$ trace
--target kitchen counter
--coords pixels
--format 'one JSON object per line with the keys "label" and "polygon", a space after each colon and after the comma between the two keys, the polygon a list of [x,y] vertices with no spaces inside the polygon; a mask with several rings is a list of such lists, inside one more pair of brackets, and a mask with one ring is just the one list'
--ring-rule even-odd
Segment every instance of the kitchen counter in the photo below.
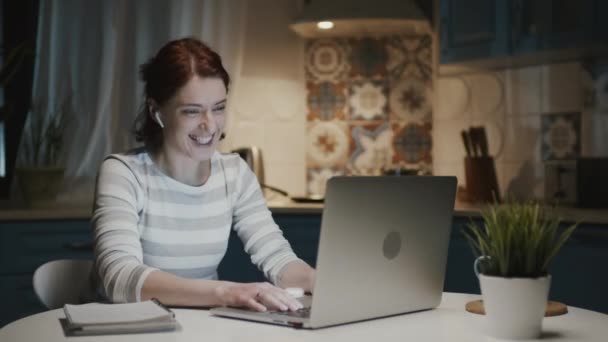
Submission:
{"label": "kitchen counter", "polygon": [[[594,224],[604,224],[608,225],[608,209],[586,209],[567,207],[559,207],[557,211],[563,221],[570,222],[582,222]],[[269,209],[274,213],[313,214],[321,214],[323,208],[322,204],[304,203],[297,203],[287,200],[282,200],[278,201],[268,201]],[[454,216],[459,217],[480,217],[483,206],[467,203],[455,202]]]}
{"label": "kitchen counter", "polygon": [[[56,205],[58,206],[46,209],[4,208],[0,209],[0,221],[54,220],[89,219],[91,215],[91,207],[85,206],[76,206]],[[565,207],[559,207],[558,212],[563,221],[572,222],[581,222],[595,224],[603,224],[608,225],[608,209],[585,209]],[[321,214],[323,209],[323,204],[319,203],[297,203],[285,198],[269,198],[268,203],[269,209],[276,214]],[[479,217],[481,212],[482,206],[457,202],[455,206],[454,216],[459,217]]]}

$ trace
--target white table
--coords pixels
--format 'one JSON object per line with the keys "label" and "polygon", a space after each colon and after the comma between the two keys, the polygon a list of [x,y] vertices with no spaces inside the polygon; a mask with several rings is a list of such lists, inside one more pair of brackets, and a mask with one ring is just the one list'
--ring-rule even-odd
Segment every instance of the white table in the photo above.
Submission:
{"label": "white table", "polygon": [[[466,312],[463,307],[468,300],[479,299],[479,295],[444,293],[443,300],[439,308],[433,310],[356,323],[310,331],[211,316],[207,310],[174,309],[177,318],[182,327],[181,331],[175,332],[129,335],[73,337],[66,338],[58,320],[65,317],[62,310],[54,310],[30,316],[9,324],[0,330],[0,342],[43,341],[51,342],[60,341],[85,341],[89,342],[106,341],[152,342],[157,341],[169,342],[174,341],[267,341],[346,341],[350,342],[363,341],[455,341],[496,341],[481,334],[484,317]],[[608,315],[569,306],[569,314],[547,318],[543,321],[543,341],[608,341]]]}

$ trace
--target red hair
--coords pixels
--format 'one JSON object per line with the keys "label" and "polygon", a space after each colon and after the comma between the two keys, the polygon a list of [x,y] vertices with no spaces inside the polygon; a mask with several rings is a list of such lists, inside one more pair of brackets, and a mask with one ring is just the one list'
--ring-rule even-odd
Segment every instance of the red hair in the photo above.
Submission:
{"label": "red hair", "polygon": [[158,106],[161,106],[174,96],[177,92],[181,88],[194,76],[221,78],[228,92],[230,81],[229,76],[222,63],[220,56],[203,42],[194,38],[186,38],[172,41],[161,48],[157,54],[146,63],[141,65],[140,74],[144,84],[144,93],[145,101],[135,122],[134,127],[135,138],[139,142],[143,142],[149,148],[156,149],[162,145],[162,132],[159,126],[151,119],[148,104],[149,100],[154,100]]}

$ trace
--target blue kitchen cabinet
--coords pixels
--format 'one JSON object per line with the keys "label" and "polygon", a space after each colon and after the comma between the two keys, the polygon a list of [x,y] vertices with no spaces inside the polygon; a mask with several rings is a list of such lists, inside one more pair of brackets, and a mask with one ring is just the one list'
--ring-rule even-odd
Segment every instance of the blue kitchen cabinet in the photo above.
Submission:
{"label": "blue kitchen cabinet", "polygon": [[596,24],[595,18],[596,0],[567,1],[563,0],[510,0],[511,7],[510,16],[512,54],[515,55],[528,52],[573,48],[578,48],[587,46],[595,41],[594,25]]}
{"label": "blue kitchen cabinet", "polygon": [[505,56],[509,54],[508,34],[508,0],[441,0],[440,5],[440,58],[442,63],[446,63],[483,58],[492,58]]}
{"label": "blue kitchen cabinet", "polygon": [[[448,249],[448,260],[446,270],[446,274],[444,282],[444,291],[448,292],[469,293],[480,293],[479,283],[474,274],[473,265],[475,257],[469,244],[462,232],[471,221],[473,219],[466,217],[454,217],[452,227],[450,241]],[[482,221],[478,218],[473,220],[478,224]]]}
{"label": "blue kitchen cabinet", "polygon": [[43,221],[17,221],[0,223],[0,304],[0,327],[19,318],[39,312],[45,309],[39,302],[34,293],[32,282],[32,276],[37,267],[48,261],[59,259],[93,259],[93,253],[90,245],[91,235],[88,220],[47,220]]}
{"label": "blue kitchen cabinet", "polygon": [[0,299],[2,302],[2,308],[0,308],[0,328],[5,325],[17,319],[47,310],[38,300],[34,292],[32,282],[32,274],[26,274],[24,275],[0,275]]}
{"label": "blue kitchen cabinet", "polygon": [[556,257],[550,269],[552,279],[550,299],[561,301],[569,305],[580,307],[608,314],[608,296],[605,291],[608,287],[608,274],[605,263],[608,259],[608,226],[595,224],[581,224],[571,238]]}
{"label": "blue kitchen cabinet", "polygon": [[[32,286],[32,275],[37,267],[47,261],[65,258],[92,259],[93,255],[90,243],[92,238],[88,219],[72,220],[0,222],[0,300],[3,304],[0,308],[0,327],[22,317],[43,311],[44,307],[36,299]],[[553,278],[550,298],[575,306],[608,313],[608,297],[604,294],[608,285],[608,273],[604,271],[603,263],[608,259],[608,225],[582,224],[565,246],[552,265],[551,272]],[[456,216],[453,220],[444,287],[447,292],[480,293],[479,285],[472,268],[474,256],[462,232],[471,218]],[[274,218],[297,255],[314,267],[316,262],[321,221],[321,214],[306,214],[274,213]],[[264,275],[251,263],[250,258],[244,251],[240,239],[232,231],[227,253],[218,270],[221,279],[242,282],[265,281]],[[479,218],[473,218],[477,223],[481,222]]]}
{"label": "blue kitchen cabinet", "polygon": [[606,20],[606,16],[608,12],[608,1],[603,1],[599,0],[596,2],[596,6],[594,15],[595,21],[597,24],[597,29],[595,33],[595,37],[597,41],[598,41],[604,45],[608,45],[608,20]]}
{"label": "blue kitchen cabinet", "polygon": [[478,59],[488,59],[517,56],[529,53],[588,47],[598,43],[606,43],[608,28],[601,15],[608,9],[605,1],[597,0],[582,0],[578,1],[560,0],[440,0],[440,57],[441,63],[463,62]]}

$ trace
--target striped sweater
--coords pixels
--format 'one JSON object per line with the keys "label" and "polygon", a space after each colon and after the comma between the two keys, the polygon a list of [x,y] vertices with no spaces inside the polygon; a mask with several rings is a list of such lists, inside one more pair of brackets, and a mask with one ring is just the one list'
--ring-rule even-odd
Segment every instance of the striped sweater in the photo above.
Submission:
{"label": "striped sweater", "polygon": [[157,167],[144,149],[137,149],[124,154],[114,154],[106,158],[100,167],[96,187],[94,210],[92,220],[95,245],[94,279],[102,296],[113,302],[127,302],[140,301],[141,288],[146,277],[152,270],[162,270],[182,277],[202,279],[217,279],[217,268],[226,251],[231,227],[235,230],[252,260],[271,282],[276,283],[280,272],[286,264],[298,259],[274,222],[268,209],[257,179],[246,163],[236,154],[214,154],[211,161],[211,175],[203,186],[188,186],[166,175]]}

